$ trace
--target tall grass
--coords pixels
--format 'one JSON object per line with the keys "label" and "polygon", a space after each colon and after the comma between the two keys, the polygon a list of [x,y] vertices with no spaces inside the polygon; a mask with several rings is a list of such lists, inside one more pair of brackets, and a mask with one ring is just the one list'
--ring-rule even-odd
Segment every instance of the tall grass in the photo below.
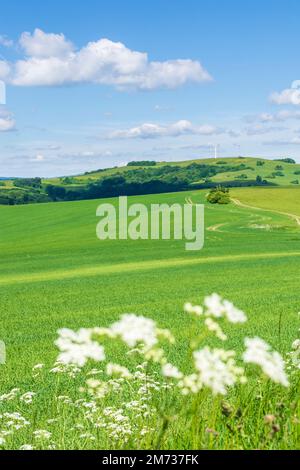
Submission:
{"label": "tall grass", "polygon": [[[172,361],[172,352],[176,347],[176,341],[170,331],[161,329],[150,319],[133,315],[124,315],[108,328],[81,329],[77,332],[61,329],[56,344],[60,350],[57,363],[50,369],[39,363],[32,370],[33,390],[25,390],[20,386],[0,396],[0,448],[5,449],[235,449],[299,449],[299,365],[300,341],[296,340],[292,347],[292,353],[283,358],[260,338],[245,339],[245,351],[240,355],[223,347],[228,342],[222,326],[227,323],[242,328],[247,316],[230,303],[215,295],[206,298],[203,306],[185,305],[185,315],[190,315],[191,327],[188,333],[186,354],[190,371],[184,374]],[[123,348],[123,361],[121,365],[113,362],[116,343]]]}

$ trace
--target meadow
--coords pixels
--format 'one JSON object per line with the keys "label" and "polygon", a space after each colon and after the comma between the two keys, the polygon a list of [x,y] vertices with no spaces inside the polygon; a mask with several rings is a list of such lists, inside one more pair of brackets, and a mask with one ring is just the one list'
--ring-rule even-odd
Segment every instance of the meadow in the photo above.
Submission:
{"label": "meadow", "polygon": [[[202,304],[204,296],[217,292],[248,314],[248,322],[239,327],[224,324],[224,331],[229,335],[228,346],[241,354],[244,337],[260,336],[284,356],[291,348],[291,343],[297,338],[299,326],[300,227],[293,215],[300,215],[300,189],[296,188],[245,188],[231,190],[232,198],[252,207],[245,207],[233,202],[225,206],[206,204],[206,190],[132,197],[131,201],[145,203],[184,203],[186,199],[205,204],[205,247],[199,252],[185,252],[183,241],[130,241],[98,240],[95,233],[97,200],[29,205],[0,208],[1,225],[0,240],[1,259],[0,266],[1,321],[0,338],[7,346],[7,363],[0,366],[2,395],[15,387],[25,391],[42,389],[39,406],[34,413],[35,429],[49,429],[47,422],[53,415],[64,414],[64,430],[76,425],[76,407],[68,412],[68,401],[55,405],[53,394],[67,395],[74,401],[83,378],[66,376],[58,379],[44,372],[53,366],[59,352],[54,344],[60,328],[76,330],[80,328],[107,327],[118,319],[122,313],[131,312],[153,319],[162,328],[169,328],[177,339],[176,346],[166,345],[166,351],[183,373],[189,373],[190,361],[187,352],[191,334],[191,319],[183,310],[184,303]],[[155,431],[138,442],[124,439],[124,435],[119,436],[114,443],[102,437],[95,441],[88,436],[76,439],[65,432],[53,431],[57,448],[120,447],[173,448],[299,448],[297,385],[294,381],[291,392],[262,380],[259,384],[263,397],[260,401],[244,392],[234,392],[227,404],[220,397],[213,401],[205,390],[196,403],[190,397],[178,399],[175,412],[170,392],[160,389],[153,399],[157,406],[163,395],[168,413],[149,418],[148,426]],[[130,367],[135,365],[124,353],[124,347],[117,343],[112,351],[113,361]],[[238,410],[251,404],[252,410],[251,419],[236,424]],[[176,425],[171,417],[180,414],[179,405],[189,410],[188,416],[180,416]],[[9,442],[8,447],[18,448],[25,443],[23,437]],[[33,378],[32,367],[39,363],[45,364],[40,374]],[[120,394],[112,393],[108,402],[112,407],[121,399]],[[121,398],[128,400],[135,394],[130,386]],[[42,448],[50,445],[45,436],[39,441]],[[268,424],[265,416],[274,416]],[[116,198],[104,201],[116,203]],[[217,344],[213,337],[210,344]]]}

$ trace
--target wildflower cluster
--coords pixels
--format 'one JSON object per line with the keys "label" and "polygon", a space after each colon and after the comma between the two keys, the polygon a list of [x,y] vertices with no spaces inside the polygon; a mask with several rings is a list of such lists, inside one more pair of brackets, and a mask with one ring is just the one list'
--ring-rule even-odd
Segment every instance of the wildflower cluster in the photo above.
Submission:
{"label": "wildflower cluster", "polygon": [[[276,384],[288,387],[290,381],[286,371],[286,364],[282,356],[263,340],[257,337],[244,339],[244,351],[239,355],[235,350],[212,346],[210,340],[219,341],[221,347],[228,339],[223,330],[223,324],[243,324],[247,319],[245,313],[217,294],[213,294],[204,299],[203,305],[185,304],[184,309],[196,322],[196,336],[190,339],[190,349],[187,353],[191,359],[188,374],[170,360],[170,351],[176,340],[169,330],[159,328],[154,320],[133,314],[125,314],[110,326],[82,329],[76,332],[69,329],[58,330],[59,336],[55,343],[59,350],[57,361],[48,372],[44,364],[36,364],[32,370],[35,385],[34,390],[26,391],[16,388],[0,395],[0,448],[8,448],[14,445],[21,450],[64,448],[66,441],[78,443],[77,448],[98,448],[106,443],[114,448],[119,447],[139,448],[142,442],[153,443],[156,436],[161,436],[168,426],[169,421],[164,408],[168,402],[175,409],[182,407],[182,403],[196,400],[200,391],[205,390],[210,397],[227,395],[230,389],[249,380],[247,372],[250,365],[258,366],[263,376]],[[42,388],[45,375],[54,382],[52,401],[47,418],[38,420],[35,405],[43,398]],[[119,364],[105,344],[121,340],[125,349],[126,364]],[[300,340],[295,340],[287,364],[295,370],[300,369]],[[222,405],[222,413],[226,416],[236,417],[238,413],[232,406]],[[215,439],[220,434],[212,427],[205,427],[205,434]],[[279,424],[273,420],[270,425],[270,435],[274,436]],[[270,419],[271,413],[264,417],[265,423]]]}

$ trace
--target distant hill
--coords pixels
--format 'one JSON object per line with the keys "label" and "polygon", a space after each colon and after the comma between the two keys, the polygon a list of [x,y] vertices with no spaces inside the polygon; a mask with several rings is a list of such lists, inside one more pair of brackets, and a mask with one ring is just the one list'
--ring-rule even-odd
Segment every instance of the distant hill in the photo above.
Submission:
{"label": "distant hill", "polygon": [[201,159],[177,162],[131,162],[127,166],[101,169],[80,175],[46,179],[32,178],[3,179],[0,183],[0,204],[21,204],[52,201],[91,199],[124,195],[131,195],[170,192],[194,189],[208,188],[218,185],[230,187],[259,186],[280,186],[293,187],[300,184],[300,164],[296,164],[292,159],[271,160],[249,157],[237,157],[235,158]]}

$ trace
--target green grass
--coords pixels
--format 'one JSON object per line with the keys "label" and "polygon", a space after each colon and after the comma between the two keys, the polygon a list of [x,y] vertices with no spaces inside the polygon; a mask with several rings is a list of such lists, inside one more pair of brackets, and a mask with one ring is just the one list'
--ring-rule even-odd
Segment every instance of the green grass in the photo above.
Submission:
{"label": "green grass", "polygon": [[[224,162],[229,166],[233,166],[241,164],[245,164],[249,169],[238,172],[232,171],[221,173],[211,178],[212,181],[217,182],[231,181],[235,180],[238,175],[243,174],[247,175],[249,180],[255,180],[256,176],[259,175],[268,181],[280,186],[291,186],[291,182],[300,178],[295,172],[300,171],[300,164],[294,164],[273,160],[251,157],[247,157],[239,158],[235,157],[233,158],[222,158],[214,159],[210,158],[204,159],[196,159],[177,162],[157,162],[157,168],[165,165],[174,166],[187,166],[193,163],[205,164],[214,166]],[[123,173],[138,168],[148,168],[146,167],[130,166],[110,168],[100,171],[91,172],[85,175],[81,175],[75,176],[75,183],[65,186],[68,187],[83,185],[90,181],[94,181],[104,177],[112,176],[117,173]],[[275,172],[277,165],[282,166],[282,172],[285,176],[276,176],[274,179],[269,177]],[[44,181],[45,184],[61,184],[60,178],[51,178]],[[263,162],[263,166],[257,166],[258,161]]]}
{"label": "green grass", "polygon": [[[187,372],[189,365],[186,358],[187,339],[191,327],[190,320],[181,310],[185,301],[201,302],[204,296],[215,291],[232,301],[248,314],[249,320],[245,327],[232,329],[229,346],[241,351],[243,336],[260,335],[283,354],[289,350],[292,340],[296,338],[299,325],[297,313],[300,305],[299,277],[300,273],[300,230],[295,221],[282,214],[240,207],[233,204],[226,206],[206,205],[206,236],[204,249],[198,252],[185,252],[183,241],[98,241],[95,232],[97,220],[95,213],[100,200],[5,207],[0,207],[1,226],[0,237],[1,262],[0,267],[0,288],[1,310],[0,338],[7,344],[7,364],[1,367],[1,394],[17,385],[29,390],[35,386],[31,376],[31,367],[40,361],[50,366],[56,360],[57,352],[54,343],[57,329],[64,327],[75,329],[82,327],[107,326],[125,312],[135,312],[155,319],[161,327],[171,328],[179,341],[172,353],[172,361]],[[300,189],[272,189],[246,188],[232,191],[232,196],[247,204],[271,210],[299,214]],[[131,197],[131,201],[142,202],[146,204],[184,202],[188,195],[194,202],[205,203],[205,191],[194,192]],[[122,347],[114,349],[114,362],[122,361],[124,357]],[[50,382],[45,381],[45,403],[49,392]]]}

